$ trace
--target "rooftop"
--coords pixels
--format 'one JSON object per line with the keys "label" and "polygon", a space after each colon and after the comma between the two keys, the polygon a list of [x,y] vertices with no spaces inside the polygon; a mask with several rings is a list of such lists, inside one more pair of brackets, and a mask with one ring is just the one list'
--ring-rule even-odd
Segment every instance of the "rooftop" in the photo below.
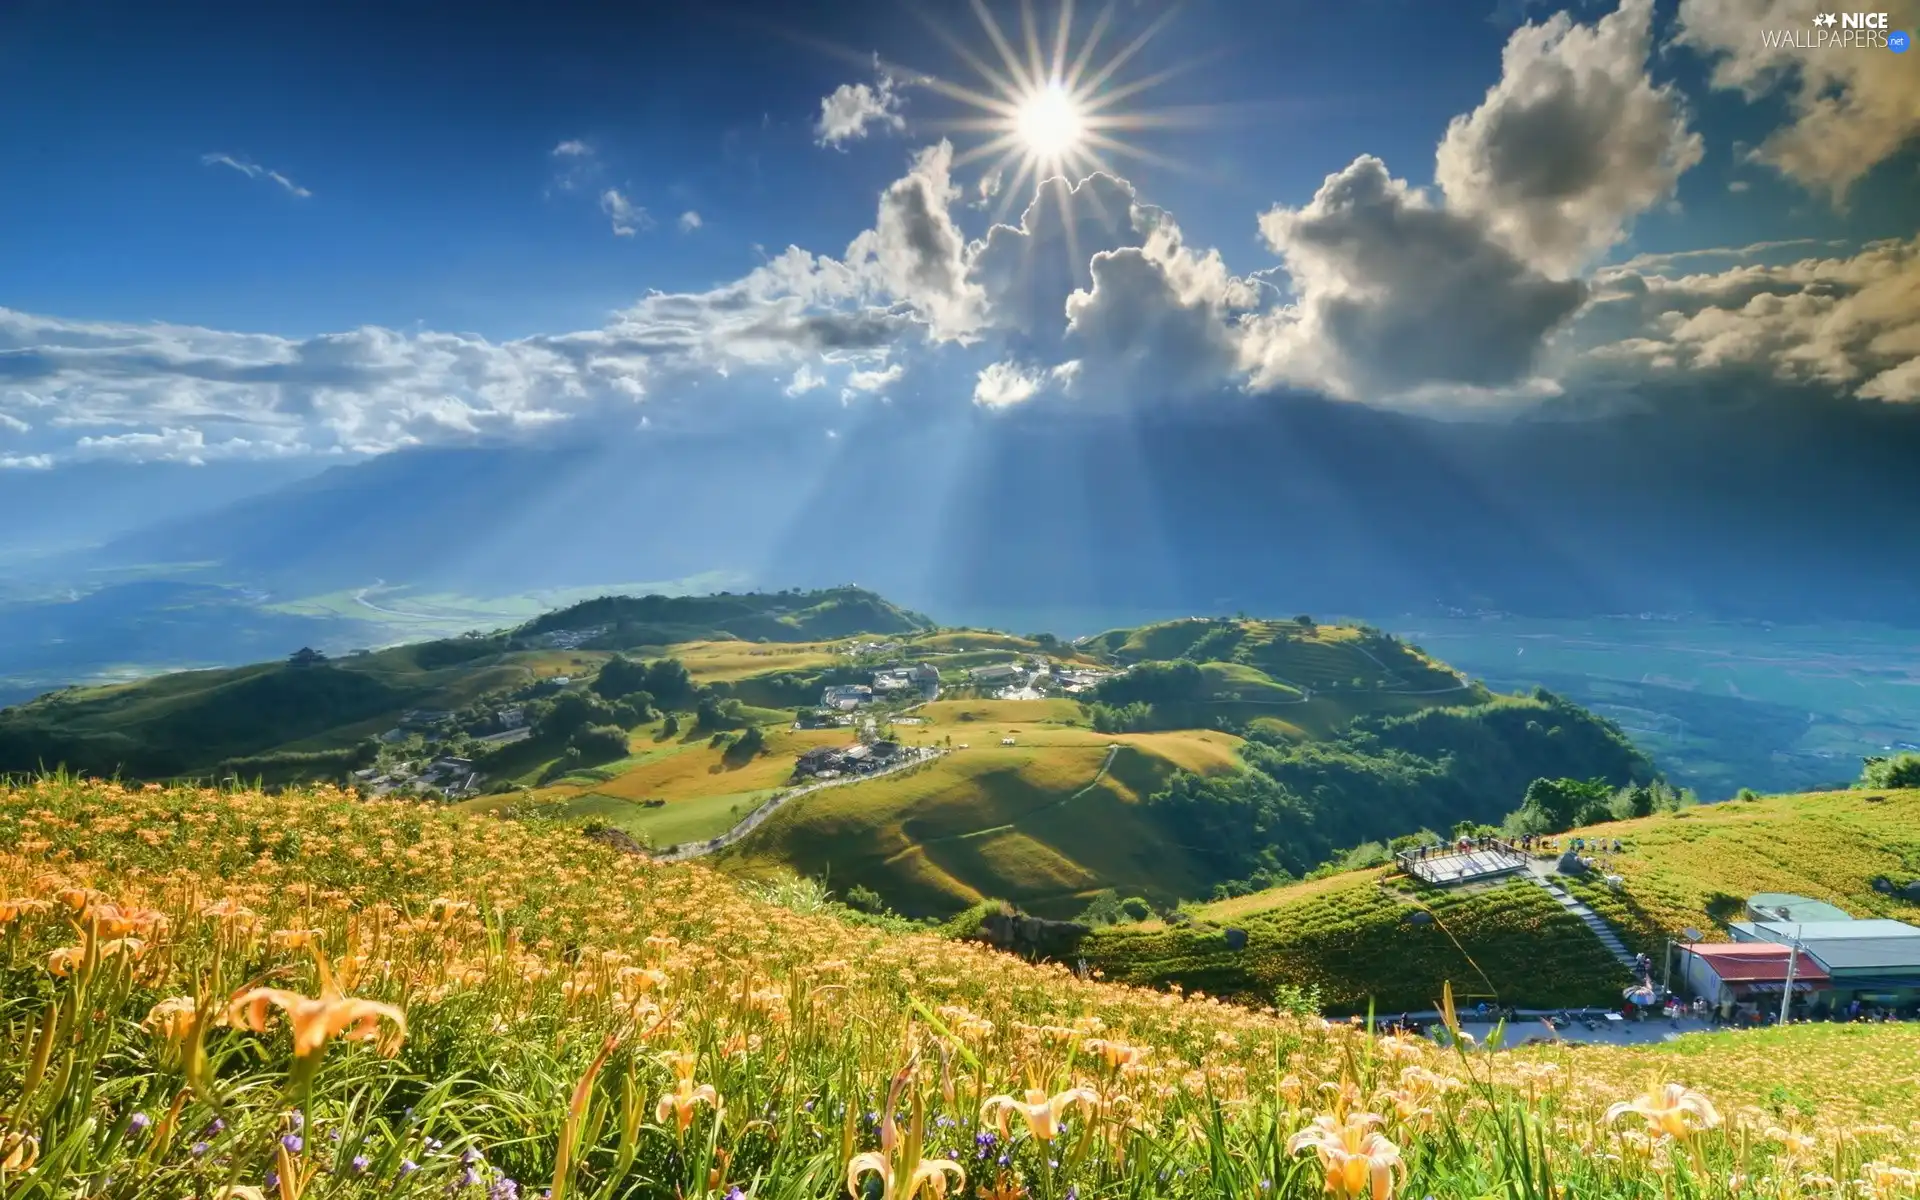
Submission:
{"label": "rooftop", "polygon": [[1827,941],[1814,945],[1802,944],[1831,972],[1876,971],[1920,977],[1920,938],[1904,937],[1855,938]]}
{"label": "rooftop", "polygon": [[1749,898],[1747,906],[1748,915],[1757,920],[1777,920],[1808,922],[1835,922],[1852,920],[1852,915],[1834,905],[1807,897],[1788,893],[1758,893]]}
{"label": "rooftop", "polygon": [[1895,919],[1876,918],[1859,920],[1777,921],[1753,921],[1733,922],[1730,927],[1739,935],[1758,940],[1781,942],[1790,942],[1797,936],[1802,944],[1851,940],[1876,940],[1920,938],[1920,928]]}
{"label": "rooftop", "polygon": [[[1790,948],[1786,945],[1759,942],[1699,944],[1683,948],[1704,960],[1721,980],[1731,983],[1746,982],[1785,981]],[[1807,952],[1802,950],[1794,967],[1795,978],[1801,980],[1825,980],[1829,973]]]}

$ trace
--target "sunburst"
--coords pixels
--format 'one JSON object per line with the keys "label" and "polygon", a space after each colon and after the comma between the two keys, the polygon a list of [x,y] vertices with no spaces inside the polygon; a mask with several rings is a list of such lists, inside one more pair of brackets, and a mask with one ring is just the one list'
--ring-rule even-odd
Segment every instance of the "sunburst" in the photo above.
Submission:
{"label": "sunburst", "polygon": [[985,161],[984,176],[1003,180],[996,219],[1043,179],[1059,174],[1073,180],[1099,170],[1118,175],[1109,157],[1123,157],[1178,169],[1181,164],[1146,150],[1129,137],[1144,130],[1193,123],[1195,113],[1139,109],[1134,103],[1140,95],[1183,70],[1179,65],[1120,83],[1120,74],[1176,14],[1172,6],[1130,40],[1101,55],[1115,12],[1111,1],[1092,21],[1075,47],[1073,0],[1063,0],[1045,47],[1031,0],[1022,0],[1018,47],[982,0],[969,1],[997,61],[993,61],[930,17],[927,24],[982,81],[974,87],[906,68],[899,69],[913,84],[941,94],[973,111],[966,116],[925,123],[933,131],[986,135],[979,143],[962,148],[953,160],[954,168]]}

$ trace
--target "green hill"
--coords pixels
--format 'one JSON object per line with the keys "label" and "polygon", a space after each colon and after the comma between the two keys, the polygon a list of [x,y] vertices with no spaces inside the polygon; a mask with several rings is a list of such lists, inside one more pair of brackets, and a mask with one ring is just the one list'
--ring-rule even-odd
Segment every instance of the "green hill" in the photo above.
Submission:
{"label": "green hill", "polygon": [[[455,711],[485,695],[508,693],[554,675],[590,675],[616,648],[698,642],[690,667],[699,681],[706,665],[720,682],[761,671],[802,665],[816,671],[842,657],[828,646],[805,647],[805,654],[756,656],[755,642],[784,645],[867,634],[884,636],[929,630],[931,623],[859,588],[820,591],[680,597],[602,597],[557,610],[514,629],[423,642],[350,657],[303,663],[285,661],[225,669],[174,673],[126,684],[64,689],[0,711],[0,774],[64,766],[83,773],[149,780],[236,772],[276,783],[341,778],[368,756],[364,741],[392,728],[409,709]],[[555,638],[586,630],[595,637]]]}
{"label": "green hill", "polygon": [[606,632],[593,643],[596,648],[615,649],[639,646],[658,646],[731,637],[749,641],[802,642],[851,637],[856,634],[893,635],[911,634],[934,629],[932,620],[900,608],[864,588],[845,587],[818,591],[770,593],[721,593],[705,596],[609,596],[583,601],[537,618],[517,631],[527,638],[564,631],[602,629]]}
{"label": "green hill", "polygon": [[[1372,869],[1287,885],[1187,910],[1190,924],[1147,923],[1097,930],[1080,948],[1086,960],[1117,981],[1200,990],[1230,998],[1264,1002],[1281,986],[1319,987],[1323,1001],[1337,1010],[1360,1011],[1370,998],[1383,1009],[1428,1008],[1446,979],[1466,998],[1542,1007],[1602,1004],[1617,998],[1626,975],[1585,927],[1530,880],[1442,891]],[[1625,879],[1617,890],[1600,881],[1562,881],[1614,927],[1628,944],[1659,959],[1667,940],[1690,926],[1706,931],[1709,940],[1727,940],[1726,922],[1743,916],[1745,898],[1763,891],[1790,892],[1833,903],[1857,917],[1882,916],[1920,923],[1920,906],[1898,894],[1920,875],[1920,790],[1881,792],[1858,790],[1733,801],[1578,829],[1565,836],[1622,840],[1622,853],[1607,856],[1607,869]],[[1246,933],[1242,949],[1228,943],[1228,928]]]}
{"label": "green hill", "polygon": [[1689,927],[1706,932],[1709,940],[1726,940],[1726,922],[1742,918],[1745,899],[1760,892],[1789,892],[1833,904],[1857,917],[1880,916],[1920,923],[1920,904],[1902,897],[1905,887],[1920,880],[1920,790],[1855,789],[1729,801],[1574,830],[1570,835],[1623,841],[1623,854],[1607,856],[1608,869],[1625,881],[1617,890],[1598,880],[1571,882],[1570,889],[1610,922],[1630,945],[1658,956],[1666,940]]}
{"label": "green hill", "polygon": [[[1550,694],[1503,698],[1469,685],[1412,647],[1371,630],[1269,621],[1194,621],[1114,631],[1075,644],[1076,655],[1126,667],[1097,685],[1083,707],[1068,701],[964,701],[931,705],[919,714],[930,722],[898,734],[907,741],[967,743],[968,748],[908,775],[835,787],[786,806],[721,859],[739,870],[761,873],[783,868],[871,889],[900,911],[916,915],[951,913],[986,898],[1009,900],[1041,915],[1068,916],[1107,888],[1163,905],[1238,884],[1301,875],[1356,845],[1428,828],[1499,821],[1537,777],[1605,778],[1616,784],[1651,777],[1652,766],[1615,727]],[[1224,738],[1225,761],[1183,763],[1177,744],[1206,731]],[[1097,773],[1107,746],[1126,746],[1104,777]],[[963,656],[975,642],[954,641]],[[1152,653],[1201,656],[1150,659]]]}
{"label": "green hill", "polygon": [[1013,901],[1030,912],[1059,917],[1075,915],[1100,890],[1114,886],[1166,906],[1210,888],[1215,877],[1201,853],[1170,840],[1149,811],[1148,799],[1184,770],[1210,777],[1238,772],[1237,738],[1211,730],[1111,735],[1093,732],[1076,704],[1061,700],[939,701],[915,711],[927,724],[895,728],[904,741],[953,748],[929,764],[883,778],[823,790],[784,807],[718,861],[741,874],[764,875],[789,869],[842,886],[872,887],[896,910],[915,915],[949,915],[989,897]]}
{"label": "green hill", "polygon": [[[1629,976],[1585,926],[1532,881],[1516,880],[1445,892],[1365,870],[1291,885],[1190,910],[1191,924],[1127,926],[1098,930],[1082,944],[1080,954],[1115,981],[1158,986],[1173,984],[1229,999],[1269,1003],[1282,986],[1318,990],[1322,1003],[1335,1012],[1364,1012],[1370,1000],[1384,1011],[1436,1008],[1443,982],[1451,981],[1460,1000],[1530,1007],[1604,1005],[1617,999]],[[1228,937],[1229,929],[1244,935],[1244,944]]]}

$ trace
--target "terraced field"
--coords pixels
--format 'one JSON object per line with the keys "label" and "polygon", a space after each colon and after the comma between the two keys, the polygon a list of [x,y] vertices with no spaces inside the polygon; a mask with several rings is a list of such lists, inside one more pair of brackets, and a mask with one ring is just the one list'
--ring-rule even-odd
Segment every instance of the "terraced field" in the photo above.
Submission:
{"label": "terraced field", "polygon": [[1178,768],[1209,774],[1239,769],[1234,736],[1208,731],[1112,735],[1093,733],[1072,701],[937,701],[915,712],[928,724],[898,730],[907,743],[949,745],[954,751],[927,765],[888,778],[821,791],[778,812],[748,839],[720,855],[721,865],[752,876],[785,869],[874,888],[897,910],[916,915],[950,914],[988,897],[1013,901],[1032,913],[1059,916],[1076,914],[1094,892],[1109,886],[1165,904],[1209,885],[1200,865],[1146,820],[1142,802]]}
{"label": "terraced field", "polygon": [[852,737],[843,729],[799,731],[781,727],[768,730],[766,752],[749,760],[729,759],[723,749],[710,746],[707,733],[693,733],[660,741],[658,722],[633,732],[630,757],[575,774],[531,793],[481,797],[458,805],[467,811],[496,811],[507,806],[530,803],[556,805],[566,816],[599,819],[659,847],[713,837],[728,829],[789,781],[796,756],[813,746],[846,744]]}
{"label": "terraced field", "polygon": [[1657,955],[1668,937],[1689,926],[1709,932],[1709,940],[1723,940],[1726,920],[1740,918],[1746,897],[1764,891],[1791,892],[1835,904],[1857,916],[1886,916],[1920,923],[1920,906],[1874,890],[1876,876],[1900,883],[1920,878],[1920,791],[1866,792],[1858,790],[1781,796],[1695,807],[1647,818],[1595,826],[1572,835],[1622,840],[1626,852],[1607,858],[1609,869],[1623,877],[1624,885],[1618,892],[1599,882],[1574,883],[1573,890],[1619,930],[1630,945]]}
{"label": "terraced field", "polygon": [[[1380,871],[1365,871],[1296,884],[1196,908],[1192,925],[1141,924],[1098,931],[1082,946],[1082,955],[1116,981],[1159,986],[1173,985],[1246,1002],[1270,1002],[1282,985],[1319,988],[1322,1003],[1334,1011],[1364,1012],[1370,1001],[1383,1010],[1423,1010],[1435,1007],[1443,983],[1450,980],[1461,1000],[1525,1006],[1579,1006],[1616,1000],[1627,975],[1586,928],[1539,887],[1522,879],[1447,892],[1386,883]],[[1245,943],[1236,950],[1228,929],[1244,932]]]}

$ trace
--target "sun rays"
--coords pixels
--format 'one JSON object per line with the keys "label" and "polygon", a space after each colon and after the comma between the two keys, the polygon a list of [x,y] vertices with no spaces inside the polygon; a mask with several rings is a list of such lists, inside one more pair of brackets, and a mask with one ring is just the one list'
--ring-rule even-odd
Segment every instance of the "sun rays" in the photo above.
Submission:
{"label": "sun rays", "polygon": [[970,1],[991,52],[984,52],[928,16],[929,29],[980,79],[974,86],[907,69],[901,73],[915,85],[955,101],[966,111],[958,117],[923,122],[929,131],[984,136],[976,144],[958,146],[953,167],[984,163],[983,177],[1003,180],[996,220],[1045,179],[1058,174],[1073,182],[1096,170],[1118,174],[1110,159],[1127,158],[1175,168],[1180,165],[1143,148],[1129,137],[1144,130],[1188,123],[1193,115],[1136,108],[1135,99],[1180,71],[1177,66],[1117,83],[1117,78],[1174,16],[1172,6],[1126,42],[1112,35],[1114,7],[1111,2],[1077,31],[1073,0],[1063,0],[1050,32],[1043,37],[1031,0],[1021,2],[1019,28],[1009,36],[983,0]]}

